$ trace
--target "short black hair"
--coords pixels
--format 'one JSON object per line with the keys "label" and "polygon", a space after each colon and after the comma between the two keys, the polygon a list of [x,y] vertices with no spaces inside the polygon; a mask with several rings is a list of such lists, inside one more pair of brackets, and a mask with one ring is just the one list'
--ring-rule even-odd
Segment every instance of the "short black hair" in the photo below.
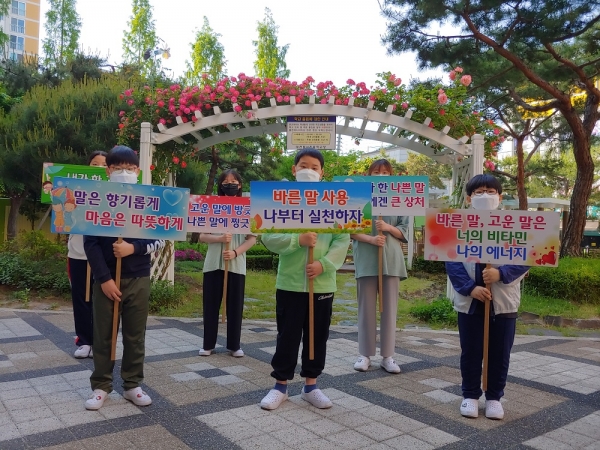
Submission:
{"label": "short black hair", "polygon": [[485,188],[494,189],[500,194],[502,193],[502,186],[500,182],[497,178],[492,175],[488,174],[480,174],[471,178],[467,183],[465,188],[467,196],[471,196],[473,192],[477,189],[481,188]]}
{"label": "short black hair", "polygon": [[87,164],[89,165],[96,156],[104,156],[106,159],[107,155],[107,152],[98,150],[93,152],[88,156]]}
{"label": "short black hair", "polygon": [[235,196],[240,197],[242,196],[242,179],[240,175],[236,170],[232,169],[228,169],[223,172],[219,177],[217,181],[217,194],[220,196],[226,196],[222,188],[222,184],[229,174],[231,175],[239,182],[240,188]]}
{"label": "short black hair", "polygon": [[106,163],[108,167],[113,165],[126,164],[134,165],[139,167],[139,159],[137,154],[130,148],[126,146],[115,146],[107,155],[106,159]]}
{"label": "short black hair", "polygon": [[296,153],[294,160],[294,165],[297,165],[302,157],[307,156],[315,158],[319,160],[322,170],[324,167],[324,158],[322,152],[312,147],[308,147],[300,150]]}

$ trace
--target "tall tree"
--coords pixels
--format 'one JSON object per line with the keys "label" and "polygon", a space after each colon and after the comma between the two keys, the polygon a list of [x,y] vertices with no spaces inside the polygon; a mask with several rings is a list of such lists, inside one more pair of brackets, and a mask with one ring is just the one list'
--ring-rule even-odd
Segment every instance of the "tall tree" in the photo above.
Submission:
{"label": "tall tree", "polygon": [[81,23],[80,16],[77,14],[76,7],[77,0],[48,0],[49,4],[49,8],[46,14],[46,20],[44,25],[46,32],[46,37],[43,41],[44,60],[44,64],[55,68],[64,67],[74,58],[78,47],[78,40],[80,35]]}
{"label": "tall tree", "polygon": [[258,36],[258,40],[253,42],[255,49],[256,59],[253,66],[257,77],[275,79],[276,77],[287,78],[290,76],[290,71],[287,67],[285,59],[290,44],[278,47],[278,28],[273,19],[272,14],[269,8],[265,8],[265,16],[263,22],[259,21],[257,26]]}
{"label": "tall tree", "polygon": [[125,64],[138,66],[143,76],[155,76],[159,71],[161,63],[160,58],[156,58],[154,51],[157,47],[158,43],[150,0],[132,0],[132,14],[128,22],[128,30],[125,31],[122,43],[123,53],[123,60]]}
{"label": "tall tree", "polygon": [[[0,17],[3,17],[7,15],[9,11],[11,3],[11,0],[0,0]],[[7,44],[9,37],[0,26],[0,47],[4,55],[5,51],[5,45]]]}
{"label": "tall tree", "polygon": [[196,32],[195,40],[191,45],[190,61],[186,61],[187,71],[186,69],[185,80],[186,85],[200,85],[204,78],[212,84],[224,77],[227,70],[225,70],[226,62],[224,55],[224,47],[219,41],[221,35],[215,32],[210,26],[207,17],[205,16],[202,28]]}
{"label": "tall tree", "polygon": [[[535,112],[558,110],[570,128],[577,173],[570,204],[571,214],[562,240],[561,255],[579,255],[581,238],[586,224],[586,204],[591,192],[594,175],[594,163],[590,151],[594,126],[599,119],[600,89],[594,84],[600,70],[600,0],[536,0],[525,2],[474,0],[449,0],[438,4],[433,8],[429,0],[385,0],[383,12],[388,19],[387,32],[383,39],[390,53],[415,51],[422,67],[436,67],[459,63],[470,73],[483,81],[477,84],[480,89],[494,90],[500,95],[508,94],[524,110]],[[460,29],[444,36],[436,32],[440,23],[451,23]]]}

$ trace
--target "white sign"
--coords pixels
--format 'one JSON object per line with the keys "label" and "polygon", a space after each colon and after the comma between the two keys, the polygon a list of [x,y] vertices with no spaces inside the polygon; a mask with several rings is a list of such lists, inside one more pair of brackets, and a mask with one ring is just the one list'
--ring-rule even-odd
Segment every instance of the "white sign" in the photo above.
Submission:
{"label": "white sign", "polygon": [[309,147],[320,149],[335,149],[336,127],[336,116],[323,116],[307,115],[303,116],[287,116],[287,149],[301,149]]}

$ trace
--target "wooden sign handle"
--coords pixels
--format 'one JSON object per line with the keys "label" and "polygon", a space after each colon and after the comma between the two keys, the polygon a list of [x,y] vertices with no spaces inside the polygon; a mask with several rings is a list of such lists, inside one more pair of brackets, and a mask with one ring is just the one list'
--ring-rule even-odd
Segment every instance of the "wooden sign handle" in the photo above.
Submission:
{"label": "wooden sign handle", "polygon": [[[483,373],[482,388],[484,392],[487,391],[488,373],[488,364],[489,332],[490,310],[490,305],[492,300],[483,302],[485,306],[484,315],[484,323],[483,346]],[[488,289],[491,293],[491,285],[486,285],[486,289]],[[491,264],[487,264],[486,269],[491,268]]]}
{"label": "wooden sign handle", "polygon": [[[383,247],[378,246],[378,281],[379,303],[379,307],[380,315],[383,311],[383,301],[382,297],[383,293]],[[378,234],[379,236],[383,235],[383,232],[380,231]],[[382,220],[382,216],[379,216],[378,220]]]}
{"label": "wooden sign handle", "polygon": [[[116,348],[118,331],[119,319],[119,301],[113,301],[113,319],[112,330],[111,353],[111,361],[116,361]],[[116,271],[115,282],[116,286],[120,291],[121,276],[122,258],[118,257],[116,263]],[[119,236],[117,243],[122,243],[123,239]]]}
{"label": "wooden sign handle", "polygon": [[[314,280],[309,278],[309,360],[314,360]],[[309,246],[308,253],[308,263],[311,264],[314,262],[314,248]]]}
{"label": "wooden sign handle", "polygon": [[[227,291],[228,277],[229,265],[229,261],[225,259],[224,264],[224,277],[223,286],[222,309],[222,317],[221,322],[225,324],[226,317]],[[230,251],[230,244],[231,243],[227,242],[225,247],[226,251]]]}
{"label": "wooden sign handle", "polygon": [[88,302],[90,301],[90,294],[91,274],[91,267],[88,261],[87,265],[86,276],[86,284],[85,301]]}

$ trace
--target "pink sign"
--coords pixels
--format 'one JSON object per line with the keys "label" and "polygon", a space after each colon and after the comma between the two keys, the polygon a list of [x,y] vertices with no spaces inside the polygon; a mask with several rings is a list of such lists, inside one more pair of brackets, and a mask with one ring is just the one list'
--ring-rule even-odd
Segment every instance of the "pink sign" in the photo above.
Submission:
{"label": "pink sign", "polygon": [[250,225],[250,197],[244,197],[215,196],[201,195],[190,195],[188,215],[187,232],[225,233],[226,232],[236,234],[251,234]]}
{"label": "pink sign", "polygon": [[556,212],[522,211],[498,211],[427,209],[425,229],[425,259],[432,260],[539,266],[550,266],[554,267],[558,265],[560,215]]}

